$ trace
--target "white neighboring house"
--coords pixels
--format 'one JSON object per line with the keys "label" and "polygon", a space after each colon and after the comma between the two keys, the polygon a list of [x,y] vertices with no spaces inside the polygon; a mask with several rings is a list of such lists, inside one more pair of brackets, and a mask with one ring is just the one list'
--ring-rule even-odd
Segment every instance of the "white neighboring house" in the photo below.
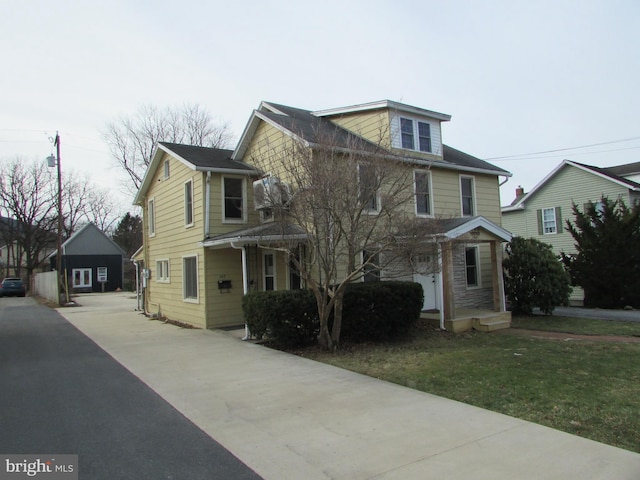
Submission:
{"label": "white neighboring house", "polygon": [[[502,207],[502,226],[517,236],[532,238],[551,245],[558,256],[562,252],[569,254],[576,253],[574,239],[566,228],[566,220],[574,221],[572,207],[575,203],[581,211],[590,202],[597,204],[603,196],[611,200],[621,199],[628,207],[640,202],[640,162],[612,167],[603,168],[588,165],[565,159],[527,194],[519,187],[516,191],[516,197],[510,205]],[[573,305],[582,305],[584,298],[583,289],[575,287],[570,299]]]}

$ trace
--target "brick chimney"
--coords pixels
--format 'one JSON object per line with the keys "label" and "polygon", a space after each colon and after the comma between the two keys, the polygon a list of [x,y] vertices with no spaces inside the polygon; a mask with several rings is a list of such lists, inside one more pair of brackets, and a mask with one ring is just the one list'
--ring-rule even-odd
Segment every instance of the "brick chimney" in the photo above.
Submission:
{"label": "brick chimney", "polygon": [[515,191],[516,196],[516,200],[523,196],[525,192],[522,186],[518,186]]}

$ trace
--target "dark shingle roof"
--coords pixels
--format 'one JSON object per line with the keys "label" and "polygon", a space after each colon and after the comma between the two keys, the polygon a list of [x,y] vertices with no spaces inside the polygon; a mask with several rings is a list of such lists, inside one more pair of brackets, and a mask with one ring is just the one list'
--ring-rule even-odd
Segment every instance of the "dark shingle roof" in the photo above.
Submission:
{"label": "dark shingle roof", "polygon": [[[310,111],[269,102],[264,102],[269,106],[282,113],[261,110],[260,113],[270,120],[274,122],[311,143],[318,144],[326,143],[328,139],[338,148],[352,149],[356,148],[372,152],[380,150],[375,144],[339,126],[325,118],[315,116]],[[499,175],[510,175],[510,172],[444,144],[443,153],[444,164],[436,162],[433,164],[445,167],[449,164],[465,168],[482,170],[494,172]],[[406,158],[414,158],[409,151]]]}
{"label": "dark shingle roof", "polygon": [[588,169],[601,174],[626,185],[631,188],[637,189],[636,188],[640,187],[638,183],[613,173],[611,170],[617,167],[604,168],[592,166],[576,162],[572,162],[574,163]]}
{"label": "dark shingle roof", "polygon": [[233,150],[188,145],[165,142],[160,142],[160,144],[197,167],[223,169],[246,170],[252,172],[253,168],[244,163],[230,159]]}
{"label": "dark shingle roof", "polygon": [[627,164],[610,167],[606,167],[601,170],[611,173],[610,174],[622,176],[634,174],[640,174],[640,162],[635,162],[633,163]]}

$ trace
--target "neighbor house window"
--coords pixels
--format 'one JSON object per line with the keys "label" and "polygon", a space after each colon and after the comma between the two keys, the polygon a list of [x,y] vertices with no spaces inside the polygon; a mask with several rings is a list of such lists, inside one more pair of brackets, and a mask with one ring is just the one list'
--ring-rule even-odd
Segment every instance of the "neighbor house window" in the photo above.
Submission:
{"label": "neighbor house window", "polygon": [[185,226],[192,226],[194,222],[194,213],[193,190],[193,181],[189,179],[184,185],[184,216]]}
{"label": "neighbor house window", "polygon": [[224,221],[239,221],[243,220],[244,216],[243,204],[244,194],[243,188],[244,182],[242,178],[223,177],[224,214]]}
{"label": "neighbor house window", "polygon": [[416,209],[416,214],[419,216],[432,216],[430,178],[430,173],[423,171],[414,171],[414,185]]}
{"label": "neighbor house window", "polygon": [[467,287],[476,287],[479,285],[478,264],[478,248],[474,246],[475,247],[469,247],[465,249],[466,282]]}
{"label": "neighbor house window", "polygon": [[165,160],[164,165],[164,179],[168,179],[170,176],[170,164],[169,160]]}
{"label": "neighbor house window", "polygon": [[148,202],[148,227],[150,237],[155,235],[155,200],[151,198]]}
{"label": "neighbor house window", "polygon": [[188,256],[183,258],[183,299],[187,301],[198,301],[198,265],[197,256]]}
{"label": "neighbor house window", "polygon": [[377,178],[374,166],[361,164],[358,167],[359,192],[364,212],[377,213],[379,210],[379,201],[377,187]]}
{"label": "neighbor house window", "polygon": [[462,212],[463,216],[471,216],[475,215],[475,191],[474,178],[472,177],[461,176],[460,179],[461,199],[462,207]]}
{"label": "neighbor house window", "polygon": [[555,208],[546,208],[542,209],[542,213],[543,233],[546,234],[553,234],[557,233],[556,222]]}
{"label": "neighbor house window", "polygon": [[156,281],[160,283],[169,283],[170,278],[169,269],[169,259],[156,260]]}
{"label": "neighbor house window", "polygon": [[380,267],[379,254],[366,251],[363,251],[362,255],[364,267],[363,268],[363,282],[375,282],[380,281],[381,274],[380,273]]}

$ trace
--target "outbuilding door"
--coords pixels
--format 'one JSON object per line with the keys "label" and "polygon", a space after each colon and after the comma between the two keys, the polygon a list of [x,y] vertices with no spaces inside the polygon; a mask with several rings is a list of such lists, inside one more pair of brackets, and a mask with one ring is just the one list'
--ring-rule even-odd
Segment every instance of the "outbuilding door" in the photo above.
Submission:
{"label": "outbuilding door", "polygon": [[72,278],[73,288],[92,288],[92,268],[80,268],[78,269],[72,269]]}

